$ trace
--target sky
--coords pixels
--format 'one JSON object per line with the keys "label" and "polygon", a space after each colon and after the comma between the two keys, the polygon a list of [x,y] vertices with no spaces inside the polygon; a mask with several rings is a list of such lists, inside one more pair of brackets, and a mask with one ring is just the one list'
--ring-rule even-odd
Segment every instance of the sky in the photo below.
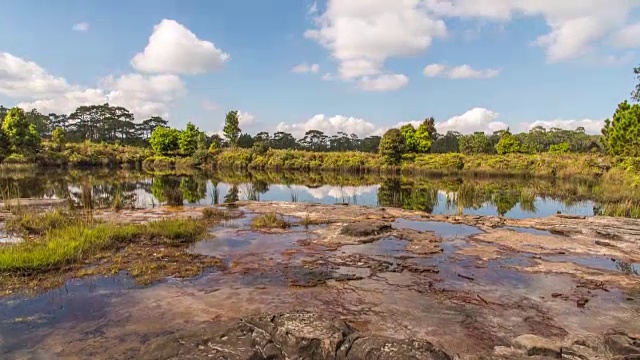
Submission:
{"label": "sky", "polygon": [[490,132],[508,127],[517,133],[538,125],[571,129],[582,126],[590,133],[599,133],[604,119],[611,116],[618,103],[628,98],[635,84],[632,69],[640,63],[640,0],[285,0],[271,1],[249,0],[110,0],[5,0],[0,28],[0,104],[57,113],[69,113],[81,105],[108,103],[127,107],[139,121],[157,114],[168,119],[171,126],[183,128],[189,120],[208,133],[220,132],[227,111],[239,110],[243,132],[286,131],[298,136],[312,128],[331,134],[342,131],[362,136],[379,135],[390,127],[434,116],[439,131]]}

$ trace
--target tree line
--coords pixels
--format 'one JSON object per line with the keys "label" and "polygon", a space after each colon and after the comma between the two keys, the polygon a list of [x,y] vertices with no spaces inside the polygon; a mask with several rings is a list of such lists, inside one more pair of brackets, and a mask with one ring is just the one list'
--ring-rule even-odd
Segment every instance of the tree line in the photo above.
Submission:
{"label": "tree line", "polygon": [[205,156],[222,148],[233,147],[252,149],[262,152],[270,149],[290,149],[323,152],[357,151],[382,154],[388,163],[398,163],[404,154],[448,153],[481,154],[596,152],[606,152],[613,155],[640,157],[640,66],[633,70],[638,83],[631,95],[632,105],[626,100],[619,104],[612,118],[606,120],[601,135],[588,135],[583,127],[572,130],[537,126],[526,132],[514,134],[508,129],[487,134],[481,132],[465,135],[451,130],[444,134],[438,134],[433,117],[426,118],[417,128],[410,124],[388,130],[383,136],[370,136],[363,138],[344,132],[328,135],[319,130],[309,130],[300,138],[295,138],[291,133],[280,131],[274,133],[262,132],[252,135],[241,130],[238,111],[231,111],[226,114],[222,136],[215,134],[209,136],[189,122],[184,130],[169,128],[167,120],[156,115],[138,122],[128,109],[108,104],[81,106],[69,114],[42,114],[35,109],[25,111],[17,107],[10,109],[0,105],[0,159],[12,153],[30,155],[39,151],[42,138],[48,140],[50,149],[63,150],[65,142],[81,142],[114,143],[152,148],[159,155]]}

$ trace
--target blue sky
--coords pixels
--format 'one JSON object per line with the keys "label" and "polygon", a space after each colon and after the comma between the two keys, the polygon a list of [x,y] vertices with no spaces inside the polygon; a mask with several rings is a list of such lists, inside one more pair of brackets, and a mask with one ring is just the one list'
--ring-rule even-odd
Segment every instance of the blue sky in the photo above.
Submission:
{"label": "blue sky", "polygon": [[39,108],[43,112],[68,112],[81,104],[108,102],[128,107],[141,119],[156,113],[168,117],[172,125],[182,127],[190,120],[207,132],[220,131],[226,110],[238,109],[243,115],[242,127],[249,132],[285,130],[297,134],[314,127],[330,133],[343,130],[369,136],[402,122],[418,121],[429,115],[437,118],[439,131],[490,131],[507,126],[522,131],[535,124],[573,128],[580,125],[596,133],[603,119],[611,115],[618,102],[627,98],[634,85],[632,68],[640,62],[640,0],[496,0],[488,2],[465,0],[282,0],[269,2],[253,0],[219,0],[215,1],[169,0],[106,1],[88,0],[10,0],[3,2],[3,13],[10,15],[0,21],[0,104]]}

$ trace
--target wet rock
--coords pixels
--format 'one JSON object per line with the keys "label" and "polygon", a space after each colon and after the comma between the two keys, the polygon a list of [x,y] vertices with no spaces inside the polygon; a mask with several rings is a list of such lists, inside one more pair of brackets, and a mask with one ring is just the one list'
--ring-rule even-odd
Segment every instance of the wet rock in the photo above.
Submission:
{"label": "wet rock", "polygon": [[636,335],[630,335],[622,331],[616,330],[611,330],[606,332],[604,336],[604,341],[605,345],[609,351],[613,355],[636,355],[640,356],[640,338]]}
{"label": "wet rock", "polygon": [[323,316],[308,312],[291,312],[278,315],[263,315],[245,319],[222,321],[194,330],[190,330],[149,341],[141,350],[138,358],[148,360],[163,359],[189,359],[268,360],[302,359],[315,360],[380,360],[403,359],[428,360],[450,360],[451,356],[427,341],[414,339],[400,340],[359,333],[342,320]]}
{"label": "wet rock", "polygon": [[538,355],[559,358],[561,358],[561,347],[552,341],[532,334],[525,334],[516,338],[511,342],[514,348],[525,351],[527,355],[532,356]]}
{"label": "wet rock", "polygon": [[364,222],[359,222],[348,224],[343,227],[340,232],[343,235],[351,236],[356,237],[363,237],[376,236],[392,230],[391,224],[385,222],[377,221],[362,221]]}

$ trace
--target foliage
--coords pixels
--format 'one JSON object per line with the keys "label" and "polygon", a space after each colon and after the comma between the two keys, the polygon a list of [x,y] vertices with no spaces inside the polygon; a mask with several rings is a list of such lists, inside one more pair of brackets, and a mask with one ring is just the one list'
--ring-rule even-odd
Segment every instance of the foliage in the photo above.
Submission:
{"label": "foliage", "polygon": [[626,101],[620,103],[611,120],[609,119],[605,120],[605,125],[602,131],[603,137],[603,141],[606,145],[607,150],[610,155],[619,156],[629,156],[636,157],[640,156],[640,104],[630,104]]}
{"label": "foliage", "polygon": [[171,128],[157,127],[153,132],[149,140],[151,146],[155,153],[162,155],[168,155],[174,153],[180,149],[180,143],[181,135],[179,130]]}
{"label": "foliage", "polygon": [[35,126],[27,121],[25,112],[19,108],[15,107],[9,110],[2,125],[2,129],[10,145],[10,150],[15,153],[33,153],[37,151],[40,145],[40,137],[36,130]]}
{"label": "foliage", "polygon": [[13,153],[4,159],[4,163],[7,164],[28,164],[31,162],[30,159],[19,153]]}
{"label": "foliage", "polygon": [[549,151],[551,153],[561,154],[565,154],[570,152],[570,147],[568,143],[564,142],[565,143],[555,144],[550,146]]}
{"label": "foliage", "polygon": [[189,156],[193,155],[198,147],[198,143],[202,133],[200,131],[192,122],[188,122],[185,130],[179,133],[178,143],[180,151],[184,155]]}
{"label": "foliage", "polygon": [[2,128],[2,126],[0,126],[0,161],[1,161],[10,153],[10,149],[11,147],[9,141],[9,139]]}
{"label": "foliage", "polygon": [[65,132],[64,129],[60,128],[55,128],[51,133],[51,143],[53,147],[54,150],[59,151],[63,150],[65,146],[66,142]]}
{"label": "foliage", "polygon": [[475,132],[474,134],[462,136],[459,140],[459,144],[460,152],[464,154],[489,154],[494,153],[494,148],[492,144],[490,139],[482,132]]}
{"label": "foliage", "polygon": [[238,139],[237,144],[239,147],[247,149],[252,147],[254,142],[254,141],[250,134],[244,133],[240,135]]}
{"label": "foliage", "polygon": [[394,165],[399,163],[403,153],[405,152],[406,146],[406,142],[405,138],[400,130],[396,129],[389,129],[383,136],[380,143],[379,150],[380,155],[382,156],[386,164]]}
{"label": "foliage", "polygon": [[460,151],[459,140],[462,135],[457,132],[449,131],[444,135],[437,135],[436,139],[432,142],[431,153],[456,153]]}
{"label": "foliage", "polygon": [[251,222],[251,226],[256,229],[265,228],[288,228],[290,225],[284,218],[280,217],[275,213],[266,213],[266,214],[254,218]]}
{"label": "foliage", "polygon": [[225,120],[225,124],[223,129],[223,133],[229,142],[231,146],[236,146],[238,141],[241,130],[239,126],[239,118],[238,111],[231,111],[227,113]]}
{"label": "foliage", "polygon": [[632,99],[637,102],[640,102],[640,66],[633,68],[633,70],[637,83],[634,90],[631,94]]}
{"label": "foliage", "polygon": [[520,141],[517,137],[513,135],[508,131],[503,132],[498,143],[496,144],[495,148],[497,153],[501,155],[519,153],[520,151],[521,145]]}

